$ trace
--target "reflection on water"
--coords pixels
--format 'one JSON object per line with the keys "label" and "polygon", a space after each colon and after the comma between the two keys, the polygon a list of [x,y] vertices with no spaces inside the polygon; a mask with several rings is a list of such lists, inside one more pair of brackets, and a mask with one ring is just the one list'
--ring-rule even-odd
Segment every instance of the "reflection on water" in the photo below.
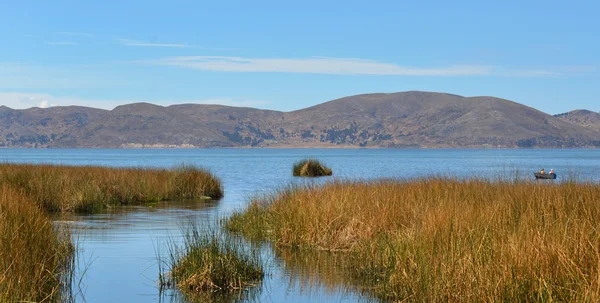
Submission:
{"label": "reflection on water", "polygon": [[360,285],[353,284],[347,270],[350,265],[348,253],[342,252],[302,251],[289,248],[274,247],[276,261],[283,269],[284,274],[288,279],[288,283],[289,287],[295,289],[301,293],[310,293],[315,290],[324,291],[334,294],[338,293],[346,295],[355,294],[356,298],[366,302],[377,301],[375,298],[369,296],[368,289]]}
{"label": "reflection on water", "polygon": [[179,292],[173,291],[164,291],[160,293],[159,302],[168,303],[195,302],[218,303],[252,302],[260,302],[260,297],[263,289],[261,283],[255,287],[237,291],[224,293],[220,292],[204,292],[198,293],[192,297],[185,296]]}
{"label": "reflection on water", "polygon": [[150,298],[158,298],[158,288],[156,283],[158,272],[157,255],[161,250],[166,239],[181,240],[180,230],[181,226],[197,220],[209,221],[213,220],[208,211],[217,207],[218,201],[203,201],[163,202],[147,206],[128,206],[93,215],[68,215],[55,218],[59,223],[73,227],[73,236],[81,249],[79,253],[76,276],[76,282],[82,281],[75,287],[81,289],[80,300],[90,302],[143,302]]}
{"label": "reflection on water", "polygon": [[[74,287],[77,301],[96,302],[116,301],[114,302],[142,302],[156,299],[161,302],[308,302],[318,301],[325,302],[355,301],[364,300],[361,296],[353,294],[355,288],[348,285],[343,281],[343,266],[337,266],[338,260],[322,254],[311,255],[271,249],[271,245],[264,243],[258,247],[264,260],[266,275],[262,284],[242,291],[225,294],[219,293],[203,293],[193,297],[186,297],[176,290],[168,289],[160,290],[157,283],[160,260],[168,255],[168,247],[172,242],[181,243],[183,230],[193,224],[208,229],[216,228],[218,222],[216,212],[220,201],[184,201],[156,203],[150,206],[129,206],[93,215],[68,215],[55,217],[57,224],[71,227],[80,248]],[[238,241],[251,245],[240,238],[233,237]]]}
{"label": "reflection on water", "polygon": [[[217,225],[205,224],[208,222],[192,222],[182,227],[183,243],[178,243],[170,239],[167,245],[167,253],[159,255],[159,284],[162,295],[165,290],[176,289],[183,289],[183,295],[176,294],[170,301],[210,302],[231,302],[252,300],[258,298],[262,288],[262,280],[264,276],[264,264],[261,254],[261,250],[255,246],[249,245],[238,237],[233,237]],[[185,291],[187,286],[191,290],[197,288],[205,289],[199,293],[195,291]],[[172,269],[176,272],[168,272]]]}

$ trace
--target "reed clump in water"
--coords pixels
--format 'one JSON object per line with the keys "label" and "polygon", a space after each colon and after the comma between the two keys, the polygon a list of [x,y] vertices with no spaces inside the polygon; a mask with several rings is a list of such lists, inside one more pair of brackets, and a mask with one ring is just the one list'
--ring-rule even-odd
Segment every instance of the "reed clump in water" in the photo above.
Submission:
{"label": "reed clump in water", "polygon": [[167,273],[161,272],[159,281],[161,288],[177,287],[185,296],[192,299],[197,298],[205,298],[206,293],[217,293],[221,295],[230,295],[256,285],[262,281],[264,274],[258,251],[245,249],[238,243],[226,236],[215,233],[206,233],[201,231],[196,225],[184,232],[184,243],[182,248],[172,244],[169,251],[170,259],[169,266],[171,271]]}
{"label": "reed clump in water", "polygon": [[549,184],[519,181],[443,178],[427,178],[408,181],[335,182],[285,190],[266,198],[255,199],[244,212],[234,214],[226,223],[227,228],[255,239],[268,239],[279,245],[300,248],[347,252],[349,279],[358,284],[370,287],[377,296],[385,300],[430,301],[507,301],[514,302],[551,301],[591,302],[600,300],[600,184],[574,182]]}
{"label": "reed clump in water", "polygon": [[42,164],[0,164],[0,182],[22,190],[24,194],[36,202],[49,212],[78,212],[85,213],[96,212],[106,208],[122,205],[178,199],[185,199],[206,197],[217,199],[223,197],[222,183],[208,171],[194,166],[183,165],[172,169],[124,168],[90,166],[70,166]]}
{"label": "reed clump in water", "polygon": [[293,176],[308,177],[332,176],[332,170],[324,165],[319,161],[315,159],[307,159],[294,163],[293,168]]}
{"label": "reed clump in water", "polygon": [[63,284],[62,278],[73,270],[74,247],[69,234],[66,230],[57,230],[46,214],[34,202],[17,190],[12,189],[5,185],[0,185],[0,302],[53,302],[58,301],[67,296],[63,291],[70,286]]}

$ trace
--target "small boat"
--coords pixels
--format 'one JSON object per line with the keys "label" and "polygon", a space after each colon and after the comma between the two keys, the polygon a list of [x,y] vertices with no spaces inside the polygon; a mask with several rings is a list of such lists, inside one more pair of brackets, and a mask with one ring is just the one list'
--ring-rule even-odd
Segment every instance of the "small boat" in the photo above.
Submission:
{"label": "small boat", "polygon": [[556,179],[557,176],[556,173],[544,173],[534,172],[534,175],[536,179]]}

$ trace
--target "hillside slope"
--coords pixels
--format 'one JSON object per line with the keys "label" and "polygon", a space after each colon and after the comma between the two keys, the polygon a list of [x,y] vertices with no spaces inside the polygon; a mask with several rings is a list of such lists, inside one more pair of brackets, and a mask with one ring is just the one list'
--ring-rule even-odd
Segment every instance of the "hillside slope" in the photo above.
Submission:
{"label": "hillside slope", "polygon": [[120,106],[110,111],[76,106],[15,110],[0,106],[0,146],[11,147],[333,147],[338,146],[353,147],[600,147],[600,114],[584,111],[576,111],[561,115],[553,116],[514,102],[492,97],[464,97],[450,94],[410,91],[390,94],[367,94],[341,98],[301,110],[286,112],[214,105],[184,104],[165,107],[146,103],[137,103]]}
{"label": "hillside slope", "polygon": [[600,131],[600,113],[594,112],[587,110],[575,110],[562,114],[554,115],[564,121],[579,125],[592,130],[596,131]]}

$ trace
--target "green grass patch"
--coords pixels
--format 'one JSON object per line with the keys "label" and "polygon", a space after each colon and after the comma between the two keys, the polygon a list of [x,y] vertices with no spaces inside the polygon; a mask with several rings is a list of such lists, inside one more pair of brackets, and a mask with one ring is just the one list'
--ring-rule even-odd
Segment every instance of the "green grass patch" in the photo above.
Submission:
{"label": "green grass patch", "polygon": [[293,176],[308,177],[332,176],[332,170],[324,165],[319,161],[315,159],[305,159],[294,163],[293,168]]}
{"label": "green grass patch", "polygon": [[161,268],[159,281],[161,288],[171,288],[175,287],[181,291],[186,298],[196,301],[207,299],[207,294],[216,295],[220,297],[235,294],[258,285],[264,277],[262,262],[256,249],[246,248],[226,235],[213,232],[201,231],[196,224],[184,232],[184,242],[182,246],[171,244],[169,250],[169,259],[167,265],[170,271],[166,272]]}

